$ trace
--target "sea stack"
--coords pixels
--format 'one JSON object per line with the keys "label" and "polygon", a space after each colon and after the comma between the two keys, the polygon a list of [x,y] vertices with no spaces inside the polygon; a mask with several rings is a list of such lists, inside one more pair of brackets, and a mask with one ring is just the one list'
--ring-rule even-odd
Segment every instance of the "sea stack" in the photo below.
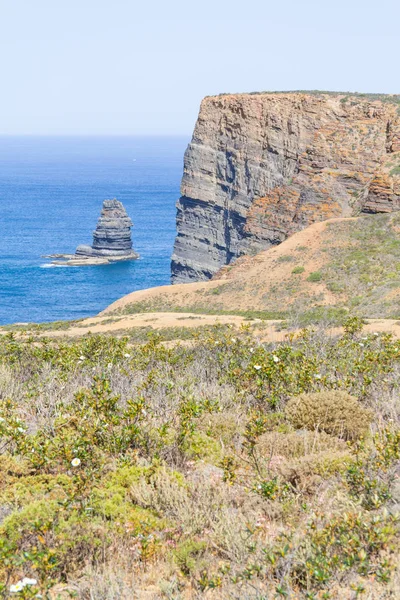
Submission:
{"label": "sea stack", "polygon": [[100,217],[93,235],[93,246],[81,245],[76,249],[76,256],[96,257],[133,259],[139,257],[132,249],[131,229],[133,224],[126,211],[122,203],[115,199],[110,200],[104,200]]}
{"label": "sea stack", "polygon": [[53,254],[44,258],[54,258],[53,264],[64,264],[72,266],[89,265],[98,265],[121,261],[137,259],[140,256],[133,250],[132,246],[131,229],[133,224],[122,203],[115,199],[110,200],[104,200],[100,217],[93,235],[93,242],[92,246],[86,245],[79,245],[76,250],[75,254]]}

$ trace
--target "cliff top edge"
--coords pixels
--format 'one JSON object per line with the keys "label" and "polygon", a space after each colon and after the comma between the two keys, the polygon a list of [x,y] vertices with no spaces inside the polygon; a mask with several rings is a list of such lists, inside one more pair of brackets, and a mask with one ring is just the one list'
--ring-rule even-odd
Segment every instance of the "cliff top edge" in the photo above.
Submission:
{"label": "cliff top edge", "polygon": [[208,99],[230,97],[269,96],[274,95],[281,96],[296,95],[296,94],[309,96],[322,97],[326,96],[344,98],[356,98],[360,100],[389,102],[396,104],[400,104],[400,94],[392,94],[370,93],[338,91],[310,90],[287,90],[285,91],[257,91],[251,92],[223,93],[205,96],[204,100]]}

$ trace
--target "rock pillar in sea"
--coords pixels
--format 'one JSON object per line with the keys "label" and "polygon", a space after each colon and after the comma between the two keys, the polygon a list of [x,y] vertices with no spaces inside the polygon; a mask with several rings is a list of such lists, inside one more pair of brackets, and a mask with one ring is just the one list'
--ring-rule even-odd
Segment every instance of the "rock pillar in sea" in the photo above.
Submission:
{"label": "rock pillar in sea", "polygon": [[93,235],[93,246],[81,245],[77,247],[76,256],[137,258],[139,256],[132,250],[132,244],[131,229],[133,224],[126,211],[123,205],[120,201],[114,199],[112,200],[104,200],[100,217]]}

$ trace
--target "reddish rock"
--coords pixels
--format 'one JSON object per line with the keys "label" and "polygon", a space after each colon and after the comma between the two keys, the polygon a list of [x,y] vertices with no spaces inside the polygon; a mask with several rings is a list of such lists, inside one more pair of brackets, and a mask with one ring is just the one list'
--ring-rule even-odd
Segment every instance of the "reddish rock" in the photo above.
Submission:
{"label": "reddish rock", "polygon": [[177,205],[177,234],[172,261],[172,282],[183,282],[210,278],[221,267],[230,263],[242,255],[255,253],[281,242],[293,233],[315,222],[329,218],[357,214],[363,210],[370,212],[385,212],[400,208],[400,189],[387,166],[387,160],[400,150],[400,118],[398,114],[399,96],[376,99],[372,96],[319,93],[263,93],[215,96],[204,98],[192,140],[186,150],[180,200]]}

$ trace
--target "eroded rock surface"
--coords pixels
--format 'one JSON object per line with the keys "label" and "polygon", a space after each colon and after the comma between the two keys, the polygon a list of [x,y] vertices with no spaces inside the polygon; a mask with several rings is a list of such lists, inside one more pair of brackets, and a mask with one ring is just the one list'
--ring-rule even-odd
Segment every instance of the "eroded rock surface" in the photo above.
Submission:
{"label": "eroded rock surface", "polygon": [[[140,256],[133,250],[132,245],[131,229],[133,224],[126,211],[123,205],[120,201],[115,199],[111,200],[104,200],[100,217],[93,235],[93,242],[92,246],[86,245],[81,245],[76,249],[76,253],[71,255],[63,254],[55,255],[51,255],[50,258],[61,259],[62,262],[72,266],[88,264],[104,264],[124,260],[136,259]],[[61,261],[52,261],[56,264]]]}
{"label": "eroded rock surface", "polygon": [[93,246],[81,245],[77,247],[76,256],[81,256],[108,257],[112,256],[123,257],[133,255],[132,246],[131,229],[133,224],[126,211],[123,205],[120,201],[115,199],[111,200],[104,200],[100,217],[93,235]]}
{"label": "eroded rock surface", "polygon": [[356,215],[362,212],[386,212],[400,209],[400,96],[372,96],[318,93],[263,93],[253,94],[225,95],[205,98],[202,103],[192,140],[186,151],[180,199],[177,204],[177,233],[172,260],[172,283],[209,279],[222,266],[230,263],[241,255],[256,253],[282,241],[295,232],[315,222],[335,217]]}

